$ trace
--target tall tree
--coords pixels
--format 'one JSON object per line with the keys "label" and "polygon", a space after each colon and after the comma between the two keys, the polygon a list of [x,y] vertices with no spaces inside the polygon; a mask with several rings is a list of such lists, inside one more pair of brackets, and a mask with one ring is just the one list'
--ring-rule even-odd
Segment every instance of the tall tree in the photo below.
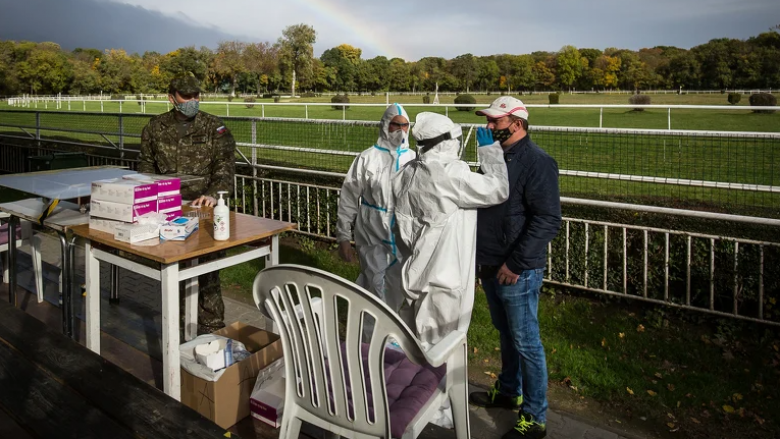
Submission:
{"label": "tall tree", "polygon": [[476,82],[478,78],[479,72],[478,59],[468,52],[467,54],[459,56],[452,60],[451,72],[460,82],[462,88],[468,93],[472,84]]}
{"label": "tall tree", "polygon": [[557,69],[556,70],[557,77],[560,84],[563,88],[571,88],[574,83],[575,83],[582,73],[582,57],[578,49],[573,46],[568,45],[561,48],[555,57]]}
{"label": "tall tree", "polygon": [[267,42],[247,44],[243,54],[244,58],[244,63],[248,72],[250,72],[254,78],[257,86],[257,92],[260,93],[261,89],[267,89],[269,78],[277,70],[279,46]]}
{"label": "tall tree", "polygon": [[237,41],[224,41],[219,43],[213,62],[213,69],[218,75],[230,81],[231,87],[231,95],[235,97],[235,92],[237,85],[239,74],[243,73],[247,71],[243,54],[247,44]]}
{"label": "tall tree", "polygon": [[283,30],[282,35],[279,40],[280,49],[280,59],[285,70],[291,72],[292,76],[291,88],[293,96],[295,95],[296,77],[299,76],[303,79],[312,76],[313,45],[316,43],[316,32],[313,27],[305,24],[298,24],[289,26]]}

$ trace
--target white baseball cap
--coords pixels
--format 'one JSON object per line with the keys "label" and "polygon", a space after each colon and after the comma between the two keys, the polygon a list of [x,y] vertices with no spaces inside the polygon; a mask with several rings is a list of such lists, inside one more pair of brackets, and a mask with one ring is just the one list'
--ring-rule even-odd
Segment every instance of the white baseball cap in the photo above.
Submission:
{"label": "white baseball cap", "polygon": [[511,114],[521,118],[527,120],[529,115],[527,109],[522,101],[516,98],[509,96],[502,96],[493,101],[491,105],[487,109],[476,111],[476,115],[489,117],[495,119],[503,117]]}

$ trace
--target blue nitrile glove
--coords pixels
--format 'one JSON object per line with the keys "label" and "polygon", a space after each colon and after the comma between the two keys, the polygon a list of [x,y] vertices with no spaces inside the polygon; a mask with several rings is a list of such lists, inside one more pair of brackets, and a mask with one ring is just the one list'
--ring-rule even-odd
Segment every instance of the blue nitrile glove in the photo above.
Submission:
{"label": "blue nitrile glove", "polygon": [[492,131],[484,127],[479,127],[476,134],[478,145],[480,147],[493,144],[494,142]]}

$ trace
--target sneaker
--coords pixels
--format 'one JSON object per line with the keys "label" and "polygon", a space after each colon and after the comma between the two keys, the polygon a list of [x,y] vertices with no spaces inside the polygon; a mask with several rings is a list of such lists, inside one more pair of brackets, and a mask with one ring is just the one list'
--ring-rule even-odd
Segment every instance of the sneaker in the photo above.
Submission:
{"label": "sneaker", "polygon": [[543,439],[546,435],[546,424],[536,422],[531,415],[521,412],[518,418],[518,420],[514,428],[502,436],[502,439]]}
{"label": "sneaker", "polygon": [[496,408],[494,407],[506,408],[512,410],[517,410],[522,404],[523,400],[522,396],[510,397],[499,392],[500,383],[497,381],[492,388],[484,392],[472,392],[469,396],[469,402],[474,405],[486,408]]}

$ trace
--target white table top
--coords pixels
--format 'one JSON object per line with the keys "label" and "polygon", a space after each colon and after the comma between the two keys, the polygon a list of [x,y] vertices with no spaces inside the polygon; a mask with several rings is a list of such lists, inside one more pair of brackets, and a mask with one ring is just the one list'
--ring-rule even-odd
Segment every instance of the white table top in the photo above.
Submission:
{"label": "white table top", "polygon": [[49,199],[73,199],[90,196],[91,191],[91,182],[98,180],[119,178],[125,175],[138,173],[136,171],[115,167],[93,167],[89,168],[69,169],[0,176],[0,185]]}
{"label": "white table top", "polygon": [[[59,202],[53,213],[44,221],[44,226],[58,231],[62,231],[69,227],[85,224],[89,222],[89,213],[80,213],[78,205],[68,202]],[[0,204],[0,212],[6,213],[23,219],[29,221],[37,223],[38,219],[48,205],[42,198],[33,198]]]}

